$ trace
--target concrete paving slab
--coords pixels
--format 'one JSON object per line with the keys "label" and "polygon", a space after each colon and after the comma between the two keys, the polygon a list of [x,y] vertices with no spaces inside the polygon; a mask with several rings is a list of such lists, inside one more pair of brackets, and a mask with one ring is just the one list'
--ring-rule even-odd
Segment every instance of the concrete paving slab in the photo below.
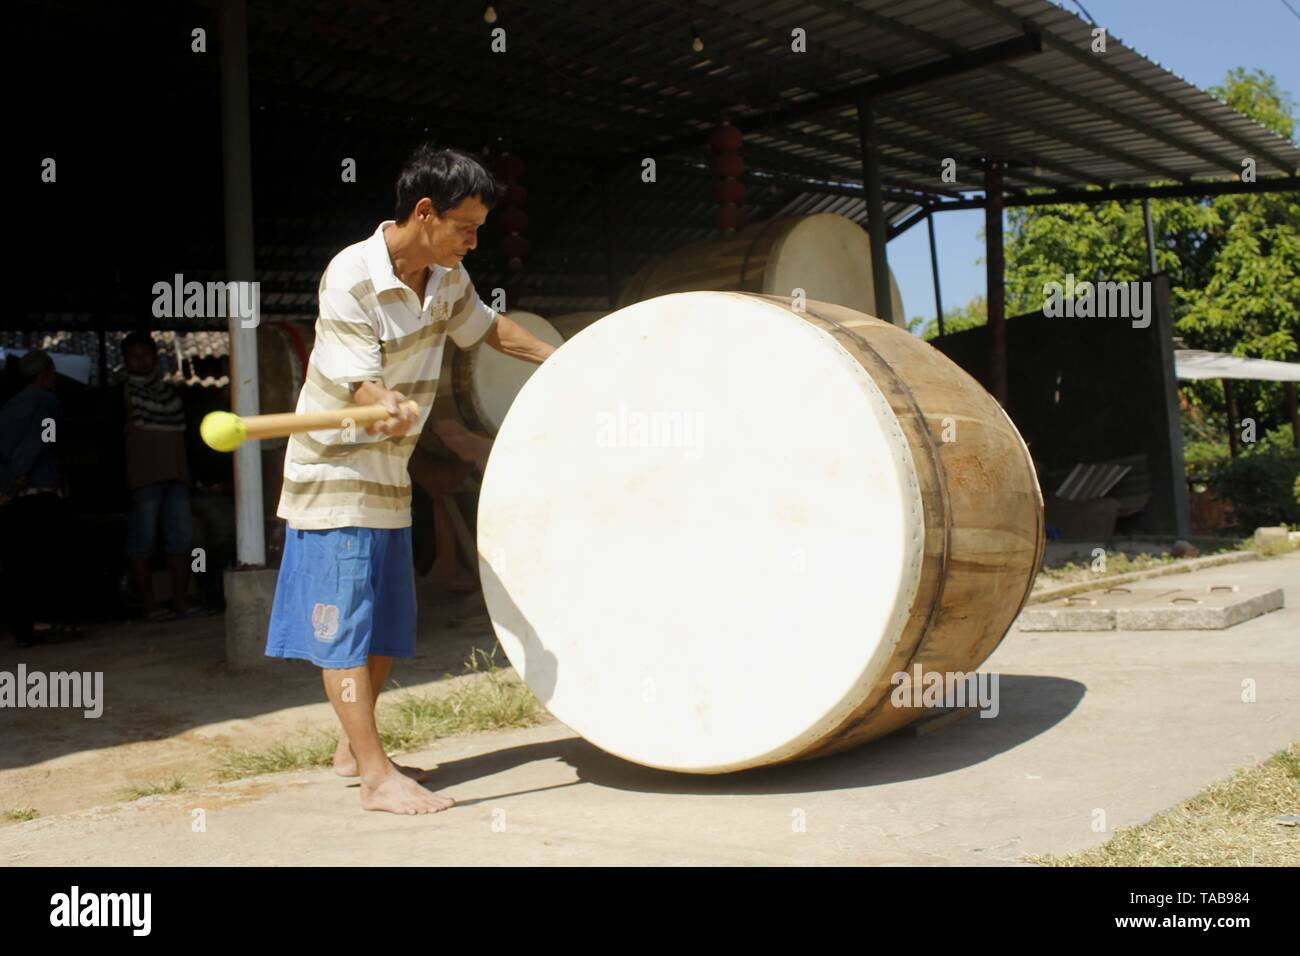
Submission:
{"label": "concrete paving slab", "polygon": [[1025,608],[1014,626],[1023,631],[1176,630],[1223,629],[1283,607],[1283,589],[1255,584],[1212,583],[1187,586],[1181,581],[1179,587],[1118,585],[1071,595]]}

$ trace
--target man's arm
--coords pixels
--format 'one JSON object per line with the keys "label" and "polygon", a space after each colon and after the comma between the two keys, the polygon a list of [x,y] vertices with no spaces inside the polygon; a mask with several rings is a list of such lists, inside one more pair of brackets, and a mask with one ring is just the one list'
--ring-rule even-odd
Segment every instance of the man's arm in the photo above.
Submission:
{"label": "man's arm", "polygon": [[487,344],[506,355],[538,364],[542,364],[557,348],[536,337],[520,324],[511,320],[504,314],[498,314],[497,320],[484,339]]}
{"label": "man's arm", "polygon": [[454,278],[459,290],[459,297],[452,308],[447,327],[448,335],[460,349],[469,349],[482,342],[509,356],[541,365],[556,349],[534,336],[518,323],[511,320],[504,314],[490,309],[481,300],[463,268],[459,267]]}

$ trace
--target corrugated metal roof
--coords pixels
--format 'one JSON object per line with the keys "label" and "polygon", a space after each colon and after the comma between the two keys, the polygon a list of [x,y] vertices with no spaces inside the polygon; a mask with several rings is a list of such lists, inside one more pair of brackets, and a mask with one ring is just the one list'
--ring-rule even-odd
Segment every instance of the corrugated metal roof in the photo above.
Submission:
{"label": "corrugated metal roof", "polygon": [[[484,295],[496,287],[522,286],[524,308],[561,311],[603,307],[613,271],[616,284],[652,256],[715,234],[707,134],[725,118],[744,132],[748,221],[832,209],[864,224],[857,116],[851,105],[754,129],[759,118],[868,81],[879,81],[1034,32],[1041,36],[1042,51],[873,98],[889,221],[898,222],[932,199],[982,189],[984,158],[1004,160],[1006,190],[1177,180],[1217,180],[1240,174],[1243,158],[1255,159],[1260,178],[1294,175],[1300,167],[1300,149],[1108,35],[1105,53],[1092,53],[1093,25],[1048,0],[559,0],[502,0],[493,26],[483,22],[484,0],[283,0],[248,5],[257,258],[265,316],[311,319],[320,271],[339,248],[365,237],[388,211],[391,175],[414,142],[426,137],[472,150],[511,151],[524,158],[532,250],[519,277],[506,273],[492,217],[466,265]],[[317,158],[361,155],[362,177],[344,190],[322,179]],[[63,0],[85,31],[119,13],[106,7]],[[45,306],[53,313],[87,310],[76,288],[57,286]],[[222,262],[219,220],[201,261],[219,278]],[[604,177],[609,176],[614,243],[612,269],[607,268]],[[188,21],[211,22],[211,8],[177,0]],[[658,160],[658,182],[641,183],[639,159]],[[489,52],[492,28],[505,28],[508,53]],[[947,157],[957,161],[957,182],[942,183],[939,164]],[[791,32],[806,30],[807,52],[791,52]],[[131,314],[135,301],[114,304],[118,313]],[[704,43],[700,53],[691,48],[692,29]]]}

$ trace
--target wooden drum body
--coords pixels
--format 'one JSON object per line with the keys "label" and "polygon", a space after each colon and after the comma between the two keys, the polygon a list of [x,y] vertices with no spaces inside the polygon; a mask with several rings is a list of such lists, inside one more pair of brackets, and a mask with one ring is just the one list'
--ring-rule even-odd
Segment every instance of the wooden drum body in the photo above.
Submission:
{"label": "wooden drum body", "polygon": [[922,670],[970,673],[993,652],[1029,595],[1044,547],[1042,501],[1027,448],[1001,408],[975,381],[933,347],[896,327],[840,306],[813,301],[800,313],[787,298],[743,293],[694,292],[664,296],[617,311],[565,345],[523,387],[497,439],[483,483],[478,516],[481,579],[493,627],[513,664],[551,713],[598,747],[644,765],[686,772],[719,773],[833,753],[887,734],[924,714],[921,708],[893,705],[894,675]]}
{"label": "wooden drum body", "polygon": [[[660,295],[686,291],[745,291],[790,296],[802,288],[805,298],[841,305],[876,316],[870,240],[864,229],[846,217],[832,213],[819,213],[806,216],[781,218],[755,223],[726,236],[677,249],[647,264],[625,284],[618,301],[619,308]],[[891,269],[890,288],[895,321],[901,325],[905,320],[900,295]]]}

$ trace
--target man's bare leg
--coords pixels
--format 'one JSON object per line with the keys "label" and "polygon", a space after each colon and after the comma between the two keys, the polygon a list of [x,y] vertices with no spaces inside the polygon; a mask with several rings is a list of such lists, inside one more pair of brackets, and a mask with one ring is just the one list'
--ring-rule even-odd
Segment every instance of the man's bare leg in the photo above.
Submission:
{"label": "man's bare leg", "polygon": [[420,814],[442,811],[454,805],[453,799],[431,793],[400,772],[385,753],[376,728],[374,713],[375,694],[371,686],[369,669],[366,665],[342,669],[322,669],[323,681],[328,698],[333,706],[358,762],[361,784],[361,803],[365,809],[380,810],[402,814]]}
{"label": "man's bare leg", "polygon": [[[346,730],[341,727],[333,763],[334,771],[341,776],[350,778],[359,776],[359,767],[356,756],[352,749]],[[377,711],[377,703],[391,670],[392,658],[387,656],[372,656],[368,658],[367,667],[373,700],[372,713]],[[418,782],[424,782],[433,775],[433,771],[419,768],[401,765],[394,762],[398,770]]]}

